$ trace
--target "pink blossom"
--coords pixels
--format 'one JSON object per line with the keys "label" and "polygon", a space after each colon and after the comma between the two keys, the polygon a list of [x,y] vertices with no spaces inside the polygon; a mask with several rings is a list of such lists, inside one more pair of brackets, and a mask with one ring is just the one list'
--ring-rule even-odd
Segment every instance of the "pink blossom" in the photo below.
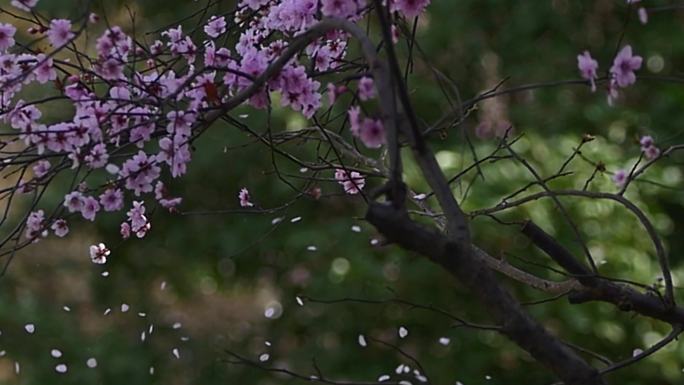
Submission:
{"label": "pink blossom", "polygon": [[615,172],[612,178],[613,181],[617,186],[622,187],[626,183],[628,175],[626,171],[622,169]]}
{"label": "pink blossom", "polygon": [[36,55],[36,59],[39,64],[34,70],[34,74],[36,79],[39,83],[44,84],[50,81],[54,81],[57,77],[57,73],[53,66],[53,59],[43,54]]}
{"label": "pink blossom", "polygon": [[106,145],[103,143],[99,143],[92,147],[88,155],[86,155],[84,159],[87,165],[92,169],[100,168],[104,167],[107,163],[109,159],[109,155],[107,151]]}
{"label": "pink blossom", "polygon": [[241,0],[240,4],[242,5],[246,5],[248,7],[253,10],[257,10],[262,6],[266,4],[270,0]]}
{"label": "pink blossom", "polygon": [[359,80],[358,87],[359,98],[363,101],[369,100],[375,98],[375,89],[373,79],[365,76]]}
{"label": "pink blossom", "polygon": [[67,208],[70,213],[80,212],[83,208],[85,201],[84,197],[82,193],[78,191],[73,191],[65,196],[64,202],[64,206]]}
{"label": "pink blossom", "polygon": [[99,196],[99,200],[104,210],[108,212],[117,211],[122,210],[124,202],[124,197],[123,192],[119,189],[110,188],[106,190]]}
{"label": "pink blossom", "polygon": [[382,123],[379,119],[375,119],[365,118],[360,128],[359,137],[366,147],[371,148],[378,148],[382,146],[385,142],[385,132],[384,127]]}
{"label": "pink blossom", "polygon": [[335,178],[338,183],[342,185],[346,193],[352,195],[357,194],[364,188],[365,184],[365,178],[359,173],[355,171],[349,172],[343,169],[336,169],[335,174]]}
{"label": "pink blossom", "polygon": [[0,52],[4,52],[9,48],[15,45],[14,36],[16,32],[16,28],[13,25],[4,23],[0,23]]}
{"label": "pink blossom", "polygon": [[46,236],[45,232],[43,230],[45,218],[43,210],[39,210],[30,213],[26,221],[26,231],[25,229],[26,238],[30,239],[35,238],[41,235]]}
{"label": "pink blossom", "polygon": [[67,19],[52,19],[49,28],[47,32],[48,39],[53,47],[57,48],[63,46],[73,39],[75,35],[71,30],[71,21]]}
{"label": "pink blossom", "polygon": [[588,51],[584,51],[584,53],[577,56],[578,65],[582,78],[590,81],[592,93],[596,91],[596,86],[595,81],[597,77],[597,70],[599,66],[597,61],[593,59]]}
{"label": "pink blossom", "polygon": [[84,218],[90,221],[94,221],[97,213],[100,209],[100,205],[97,200],[93,197],[85,197],[84,200],[83,206],[81,210],[81,213]]}
{"label": "pink blossom", "polygon": [[390,4],[392,5],[391,9],[395,10],[401,13],[408,18],[413,18],[419,15],[429,4],[431,0],[390,0]]}
{"label": "pink blossom", "polygon": [[353,135],[358,137],[360,133],[360,106],[351,106],[348,111],[348,115],[350,126],[350,130]]}
{"label": "pink blossom", "polygon": [[216,38],[226,32],[227,23],[226,22],[225,17],[221,16],[221,17],[212,16],[204,27],[204,32],[212,38]]}
{"label": "pink blossom", "polygon": [[141,228],[145,227],[148,222],[147,217],[144,215],[146,210],[143,202],[139,201],[133,201],[133,207],[127,212],[127,216],[130,222],[132,230],[135,232],[139,231]]}
{"label": "pink blossom", "polygon": [[107,262],[107,258],[111,252],[102,242],[97,245],[91,245],[89,249],[91,261],[96,264],[104,264]]}
{"label": "pink blossom", "polygon": [[239,193],[238,196],[240,204],[240,206],[244,208],[249,207],[253,207],[254,205],[250,200],[250,194],[247,188],[242,188]]}
{"label": "pink blossom", "polygon": [[618,86],[623,88],[635,83],[636,79],[635,71],[640,69],[643,60],[641,56],[637,56],[633,55],[631,46],[627,45],[619,52],[615,58],[612,66],[610,69],[611,76],[615,79]]}
{"label": "pink blossom", "polygon": [[657,158],[660,154],[660,150],[655,144],[653,138],[649,135],[645,135],[640,138],[640,143],[641,149],[647,159],[651,160]]}
{"label": "pink blossom", "polygon": [[51,166],[50,162],[46,160],[40,160],[32,167],[35,177],[39,179],[43,177],[48,174],[49,171]]}
{"label": "pink blossom", "polygon": [[644,25],[648,23],[648,12],[645,7],[640,7],[638,10],[638,16],[641,23],[642,24]]}
{"label": "pink blossom", "polygon": [[660,149],[655,146],[651,146],[643,150],[644,154],[647,159],[652,160],[656,158],[660,155]]}
{"label": "pink blossom", "polygon": [[31,10],[31,8],[35,7],[38,2],[38,0],[11,0],[11,5],[19,9],[28,12],[32,11]]}
{"label": "pink blossom", "polygon": [[153,188],[153,183],[159,178],[161,170],[157,163],[155,156],[153,155],[148,156],[145,152],[140,151],[124,163],[120,171],[120,176],[125,178],[125,187],[134,192],[137,197],[142,193],[152,192]]}
{"label": "pink blossom", "polygon": [[131,228],[129,223],[127,222],[122,222],[120,228],[120,233],[123,239],[128,239],[130,236],[131,232]]}
{"label": "pink blossom", "polygon": [[69,230],[66,220],[62,219],[58,219],[53,222],[51,228],[54,232],[56,236],[60,237],[64,237],[68,234]]}
{"label": "pink blossom", "polygon": [[321,0],[321,13],[325,16],[329,17],[344,18],[348,18],[353,16],[358,12],[358,7],[357,0]]}
{"label": "pink blossom", "polygon": [[646,148],[653,146],[655,142],[654,141],[653,137],[649,135],[645,135],[641,137],[639,142],[642,149],[643,150]]}

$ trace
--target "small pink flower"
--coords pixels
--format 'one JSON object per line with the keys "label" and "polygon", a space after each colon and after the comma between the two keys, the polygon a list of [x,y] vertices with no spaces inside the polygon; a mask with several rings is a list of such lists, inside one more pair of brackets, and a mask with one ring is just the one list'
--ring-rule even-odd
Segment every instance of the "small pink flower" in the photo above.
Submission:
{"label": "small pink flower", "polygon": [[618,186],[621,187],[626,183],[628,175],[626,171],[622,169],[615,172],[612,178],[613,182]]}
{"label": "small pink flower", "polygon": [[360,133],[360,106],[351,106],[348,111],[348,115],[350,126],[350,130],[353,135],[358,137]]}
{"label": "small pink flower", "polygon": [[61,237],[63,237],[67,235],[69,231],[69,228],[66,221],[63,219],[58,219],[52,224],[51,228],[54,232],[56,236]]}
{"label": "small pink flower", "polygon": [[131,228],[129,223],[127,222],[122,222],[120,228],[120,233],[123,239],[128,239],[130,236],[131,232]]}
{"label": "small pink flower", "polygon": [[373,79],[368,77],[363,77],[359,80],[358,87],[359,98],[363,101],[369,100],[375,98],[375,89]]}
{"label": "small pink flower", "polygon": [[649,135],[645,135],[640,138],[640,144],[643,151],[644,149],[654,145],[654,139]]}
{"label": "small pink flower", "polygon": [[646,25],[648,22],[648,13],[646,9],[647,8],[641,7],[638,10],[638,16],[641,23],[641,24]]}
{"label": "small pink flower", "polygon": [[39,161],[32,167],[35,177],[39,179],[47,175],[50,169],[50,162],[46,160],[42,160],[40,161]]}
{"label": "small pink flower", "polygon": [[117,211],[121,210],[123,208],[124,200],[123,192],[119,189],[108,189],[99,196],[99,200],[104,210],[108,212]]}
{"label": "small pink flower", "polygon": [[577,56],[578,65],[582,78],[590,81],[592,93],[596,91],[596,87],[595,80],[598,76],[597,75],[597,70],[599,66],[597,61],[593,59],[588,51],[584,51],[584,53]]}
{"label": "small pink flower", "polygon": [[11,5],[19,9],[28,12],[32,11],[31,10],[31,8],[35,7],[38,2],[38,0],[12,0]]}
{"label": "small pink flower", "polygon": [[249,207],[253,207],[254,205],[250,200],[250,194],[247,188],[242,188],[239,193],[238,196],[240,204],[241,207],[245,208]]}
{"label": "small pink flower", "polygon": [[409,18],[413,18],[417,16],[424,11],[425,7],[430,3],[430,0],[393,0],[389,3],[392,5],[391,9],[402,13],[405,17]]}
{"label": "small pink flower", "polygon": [[221,16],[221,17],[212,16],[204,27],[204,32],[212,38],[216,38],[226,32],[227,23],[226,22],[225,17]]}
{"label": "small pink flower", "polygon": [[64,206],[67,208],[70,213],[79,212],[81,211],[84,205],[84,198],[82,193],[78,191],[73,191],[65,196],[64,202]]}
{"label": "small pink flower", "polygon": [[652,160],[656,158],[660,155],[660,150],[658,147],[654,146],[650,146],[643,151],[646,158],[650,160]]}
{"label": "small pink flower", "polygon": [[355,171],[349,172],[343,169],[336,169],[335,174],[335,178],[339,184],[343,186],[344,191],[348,194],[352,195],[357,194],[364,188],[365,184],[365,178],[359,173]]}
{"label": "small pink flower", "polygon": [[31,239],[39,237],[40,235],[45,236],[47,235],[47,232],[43,230],[45,218],[43,210],[38,210],[30,213],[26,221],[26,231],[25,229],[26,238]]}
{"label": "small pink flower", "polygon": [[6,51],[9,48],[15,45],[15,41],[14,36],[16,32],[16,28],[13,25],[4,23],[0,23],[0,52]]}
{"label": "small pink flower", "polygon": [[378,148],[385,144],[385,132],[383,124],[380,120],[376,119],[365,118],[362,124],[360,129],[359,136],[364,145],[369,148]]}
{"label": "small pink flower", "polygon": [[97,200],[93,197],[86,197],[84,200],[83,206],[81,210],[81,213],[84,218],[90,221],[94,221],[96,215],[100,210],[100,205]]}
{"label": "small pink flower", "polygon": [[97,245],[91,245],[89,249],[91,261],[96,264],[104,264],[107,262],[107,258],[111,252],[102,242]]}
{"label": "small pink flower", "polygon": [[621,50],[615,58],[612,66],[610,70],[611,75],[615,79],[618,86],[623,88],[635,83],[636,79],[635,71],[641,68],[642,62],[643,60],[641,56],[633,55],[631,46],[627,45]]}
{"label": "small pink flower", "polygon": [[71,30],[71,21],[66,19],[53,19],[50,23],[49,31],[47,31],[48,39],[53,47],[58,48],[63,46],[69,42],[75,35]]}

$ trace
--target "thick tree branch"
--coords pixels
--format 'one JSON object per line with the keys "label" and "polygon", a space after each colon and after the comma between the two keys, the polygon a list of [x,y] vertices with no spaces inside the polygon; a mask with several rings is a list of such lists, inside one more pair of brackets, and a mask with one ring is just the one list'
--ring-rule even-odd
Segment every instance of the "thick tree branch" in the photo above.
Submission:
{"label": "thick tree branch", "polygon": [[502,326],[501,332],[531,354],[538,361],[550,369],[568,385],[596,385],[604,383],[597,371],[571,350],[559,341],[528,315],[524,311],[508,292],[502,288],[491,271],[471,252],[463,252],[462,246],[449,240],[446,236],[412,221],[406,212],[390,205],[374,202],[370,206],[366,216],[367,220],[389,239],[405,249],[418,253],[444,268],[466,286],[483,304],[497,324]]}

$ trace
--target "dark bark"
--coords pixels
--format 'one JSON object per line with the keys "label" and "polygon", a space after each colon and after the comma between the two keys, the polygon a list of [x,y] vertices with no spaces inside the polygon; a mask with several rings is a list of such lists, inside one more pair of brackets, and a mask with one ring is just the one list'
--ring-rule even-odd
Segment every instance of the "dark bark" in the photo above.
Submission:
{"label": "dark bark", "polygon": [[386,204],[374,202],[370,206],[365,218],[373,225],[389,240],[406,249],[428,258],[445,269],[461,282],[481,303],[487,310],[490,315],[501,327],[501,332],[529,353],[538,361],[551,370],[567,385],[600,385],[605,383],[597,370],[589,365],[580,357],[547,331],[521,308],[519,304],[499,283],[493,273],[477,258],[471,250],[462,250],[460,245],[448,240],[443,234],[412,221],[405,210]]}

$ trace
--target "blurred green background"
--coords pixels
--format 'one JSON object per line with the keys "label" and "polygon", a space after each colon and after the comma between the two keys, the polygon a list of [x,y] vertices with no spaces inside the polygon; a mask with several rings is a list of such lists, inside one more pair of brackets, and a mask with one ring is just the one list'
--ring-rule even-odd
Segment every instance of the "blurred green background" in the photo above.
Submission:
{"label": "blurred green background", "polygon": [[[157,211],[152,218],[152,230],[145,240],[118,241],[118,215],[103,215],[96,225],[78,223],[66,240],[47,240],[23,250],[0,281],[0,348],[7,353],[0,360],[0,384],[268,384],[296,382],[288,378],[225,363],[225,348],[256,360],[262,353],[270,354],[270,363],[314,375],[313,360],[328,378],[372,380],[407,361],[394,351],[374,344],[362,349],[356,340],[359,332],[396,344],[420,359],[435,384],[549,384],[554,379],[514,345],[494,333],[452,327],[450,320],[434,313],[395,304],[380,305],[296,303],[296,295],[324,299],[351,297],[371,299],[397,298],[445,309],[466,319],[487,324],[485,314],[471,296],[439,268],[392,247],[371,247],[375,232],[362,219],[365,205],[358,197],[333,196],[319,200],[303,200],[274,215],[200,215],[191,212],[236,208],[239,188],[249,186],[255,201],[263,207],[276,207],[293,197],[288,187],[273,177],[267,148],[239,147],[250,140],[225,123],[217,123],[197,142],[188,176],[171,184],[171,193],[184,197],[181,216]],[[572,1],[434,0],[417,26],[417,42],[432,66],[454,81],[465,100],[507,78],[504,88],[527,83],[577,78],[576,55],[587,48],[600,63],[601,74],[608,69],[621,34],[645,60],[640,76],[684,76],[684,11],[652,13],[645,27],[633,18],[625,27],[626,7],[621,0]],[[481,158],[495,148],[495,140],[474,136],[478,124],[511,122],[516,134],[526,134],[515,146],[544,176],[555,172],[587,132],[597,137],[583,148],[585,158],[605,163],[608,171],[631,167],[640,154],[636,137],[650,133],[662,148],[682,141],[684,129],[684,86],[641,78],[613,108],[608,106],[602,89],[593,95],[586,86],[570,86],[518,93],[480,104],[463,125]],[[613,306],[601,304],[570,305],[564,299],[527,309],[557,335],[615,360],[628,358],[634,349],[645,349],[669,332],[666,325],[617,311]],[[610,202],[563,199],[605,275],[656,284],[659,271],[650,242],[632,215]],[[651,216],[669,251],[677,284],[684,279],[680,249],[684,251],[684,199],[681,156],[674,156],[651,169],[647,178],[665,186],[636,182],[627,195]],[[102,1],[109,22],[131,28],[130,15],[135,14],[137,32],[154,30],[197,10],[204,2],[181,0]],[[558,281],[560,277],[528,263],[552,264],[513,228],[480,217],[473,222],[473,234],[484,250]],[[684,344],[674,344],[635,366],[608,376],[611,383],[626,385],[684,384]],[[485,166],[484,177],[468,191],[467,211],[489,206],[534,179],[526,170],[510,160]],[[449,106],[428,65],[418,54],[408,83],[419,117],[429,125],[447,111]],[[531,218],[580,255],[571,231],[549,201],[538,201],[501,216],[507,220]],[[445,138],[434,138],[438,159],[451,176],[473,161],[462,133],[455,129]],[[550,183],[553,188],[579,188],[595,168],[578,158],[569,167],[575,174]],[[113,248],[107,277],[87,260],[87,246],[102,240]],[[42,0],[38,10],[49,16],[74,17],[82,11],[70,0]],[[276,108],[273,123],[275,131],[303,125],[301,116]],[[546,295],[502,279],[522,302],[543,299]],[[250,113],[245,122],[258,129],[266,124],[266,114],[246,108],[234,114]],[[427,190],[409,160],[405,178],[417,192]],[[616,191],[609,174],[598,174],[591,189]],[[336,183],[321,183],[324,194],[340,194]],[[96,356],[99,367],[88,370],[85,360]],[[68,374],[56,373],[55,364],[68,363]],[[397,327],[408,327],[409,337],[399,340]],[[64,192],[55,190],[45,199],[57,202]],[[22,330],[26,322],[37,325],[34,335]],[[215,12],[231,10],[232,2],[223,1]],[[454,186],[457,197],[466,194],[466,184]],[[49,356],[54,347],[65,353],[59,360]],[[409,48],[400,43],[399,52],[405,60]],[[668,1],[645,1],[646,6],[660,6]],[[438,343],[440,337],[451,338],[448,347]],[[21,375],[15,375],[14,362],[21,363]],[[121,313],[122,303],[130,305],[131,311]],[[273,218],[285,218],[274,227]]]}

